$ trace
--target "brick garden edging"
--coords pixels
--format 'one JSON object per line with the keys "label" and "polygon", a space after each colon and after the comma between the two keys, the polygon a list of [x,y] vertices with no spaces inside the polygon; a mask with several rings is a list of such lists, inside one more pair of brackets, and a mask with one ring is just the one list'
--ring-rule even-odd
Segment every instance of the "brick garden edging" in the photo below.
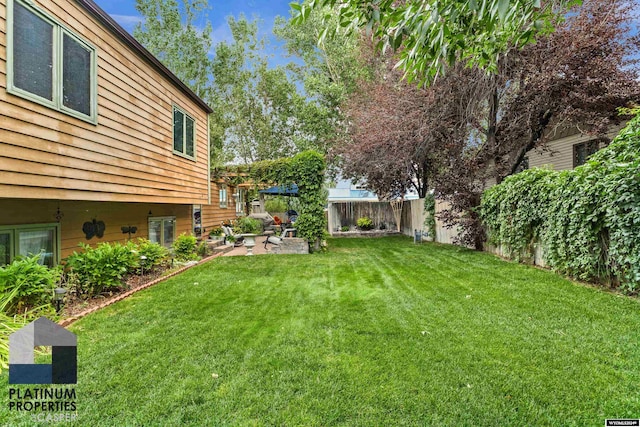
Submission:
{"label": "brick garden edging", "polygon": [[209,261],[222,255],[225,253],[218,253],[201,260],[196,264],[188,265],[181,268],[166,275],[151,281],[135,289],[123,293],[111,298],[103,303],[88,309],[74,316],[59,321],[58,324],[65,327],[86,316],[91,313],[95,312],[122,300],[134,294],[139,291],[146,289],[177,275],[191,268]]}

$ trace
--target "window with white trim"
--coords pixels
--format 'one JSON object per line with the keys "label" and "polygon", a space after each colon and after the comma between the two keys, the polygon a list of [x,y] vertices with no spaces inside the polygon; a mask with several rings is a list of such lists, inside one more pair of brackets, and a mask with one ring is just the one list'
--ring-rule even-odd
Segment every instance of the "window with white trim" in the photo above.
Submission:
{"label": "window with white trim", "polygon": [[226,185],[222,185],[219,189],[219,207],[222,208],[227,208],[228,202],[227,188]]}
{"label": "window with white trim", "polygon": [[237,189],[236,198],[236,214],[237,216],[241,216],[245,214],[244,210],[245,196],[245,189],[239,188]]}
{"label": "window with white trim", "polygon": [[173,106],[173,149],[174,153],[182,155],[195,160],[195,120],[185,112],[176,106]]}
{"label": "window with white trim", "polygon": [[8,6],[7,61],[7,88],[8,92],[95,124],[97,120],[97,92],[96,49],[48,15],[26,2],[19,0],[9,0]]}
{"label": "window with white trim", "polygon": [[16,257],[23,256],[31,256],[40,254],[39,263],[51,267],[57,265],[59,261],[59,244],[60,228],[58,223],[53,224],[41,224],[27,225],[5,226],[0,227],[0,265],[5,265],[11,263]]}
{"label": "window with white trim", "polygon": [[170,248],[172,245],[175,239],[176,217],[172,216],[170,217],[151,217],[148,219],[149,239],[151,242],[160,244],[165,247]]}

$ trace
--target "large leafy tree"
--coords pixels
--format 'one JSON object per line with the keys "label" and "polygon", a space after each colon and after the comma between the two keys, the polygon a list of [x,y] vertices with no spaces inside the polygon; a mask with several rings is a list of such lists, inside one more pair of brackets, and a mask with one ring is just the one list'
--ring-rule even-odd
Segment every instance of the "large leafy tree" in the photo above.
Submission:
{"label": "large leafy tree", "polygon": [[346,122],[342,105],[356,89],[359,81],[369,79],[369,68],[363,67],[359,59],[360,55],[359,37],[356,33],[328,39],[319,44],[317,42],[319,36],[327,27],[338,27],[338,15],[330,8],[313,11],[305,22],[299,25],[280,17],[275,20],[274,32],[284,43],[284,47],[295,60],[288,65],[291,75],[303,89],[307,102],[295,112],[302,130],[312,137],[316,150],[327,153],[339,141],[345,137]]}
{"label": "large leafy tree", "polygon": [[471,113],[467,120],[472,131],[466,141],[460,141],[458,145],[466,147],[453,165],[440,174],[436,187],[440,195],[451,203],[452,209],[445,213],[445,218],[450,224],[463,222],[464,226],[463,243],[479,246],[482,231],[475,211],[485,182],[499,182],[505,177],[517,171],[526,153],[532,149],[541,148],[552,138],[556,129],[574,129],[606,140],[606,133],[610,126],[622,121],[616,109],[637,100],[640,95],[637,61],[628,58],[639,55],[640,42],[637,36],[630,36],[629,27],[633,18],[634,2],[623,0],[586,0],[583,5],[572,10],[565,22],[558,23],[556,31],[519,50],[513,49],[500,61],[497,75],[489,75],[477,70],[463,70],[463,75],[458,80],[474,86],[476,96],[470,99]]}
{"label": "large leafy tree", "polygon": [[[542,1],[538,0],[388,0],[310,0],[302,4],[292,3],[292,7],[296,13],[295,22],[302,22],[310,16],[312,10],[327,7],[337,8],[341,27],[348,32],[363,29],[372,34],[381,49],[391,48],[400,50],[399,64],[410,80],[416,79],[421,82],[430,82],[447,67],[461,61],[468,64],[495,71],[502,56],[510,49],[532,42],[537,34],[548,32],[553,28],[553,18],[556,7],[580,3],[575,0]],[[321,42],[332,30],[332,26],[318,36]]]}
{"label": "large leafy tree", "polygon": [[134,30],[134,37],[200,97],[206,100],[210,88],[211,64],[208,55],[212,45],[211,37],[212,29],[208,21],[203,27],[199,27],[194,23],[201,16],[208,6],[207,0],[181,0],[179,4],[178,0],[136,0],[136,8],[144,19],[141,23],[137,24]]}
{"label": "large leafy tree", "polygon": [[[354,125],[352,129],[353,143],[342,148],[346,170],[365,177],[372,188],[379,189],[426,184],[426,188],[435,188],[438,197],[451,202],[451,209],[444,213],[446,223],[463,226],[462,243],[481,247],[482,229],[475,212],[482,191],[491,180],[497,182],[516,171],[526,151],[541,147],[552,137],[554,129],[573,127],[603,137],[610,124],[620,121],[616,108],[638,98],[637,68],[629,56],[638,53],[638,38],[629,36],[628,27],[633,16],[631,2],[620,0],[587,0],[581,8],[573,10],[566,21],[557,23],[557,31],[539,38],[536,43],[508,51],[498,63],[496,73],[487,74],[484,70],[459,64],[449,68],[444,76],[425,89],[404,85],[387,72],[386,79],[377,79],[375,84],[363,85],[363,91],[348,105]],[[419,170],[418,165],[429,165]]]}
{"label": "large leafy tree", "polygon": [[305,107],[306,101],[283,66],[269,67],[268,58],[264,53],[266,40],[258,36],[258,22],[241,17],[237,20],[231,17],[228,22],[233,38],[230,42],[222,41],[215,46],[215,56],[212,62],[214,81],[211,94],[212,105],[217,112],[216,119],[219,127],[215,136],[220,144],[224,145],[227,159],[247,163],[263,160],[289,156],[313,147],[309,142],[310,137],[305,133],[296,117],[299,110]]}
{"label": "large leafy tree", "polygon": [[344,175],[350,178],[363,181],[380,196],[388,198],[402,197],[408,190],[413,190],[421,197],[425,197],[435,184],[434,180],[441,169],[447,165],[450,157],[460,154],[457,142],[465,139],[466,126],[462,117],[465,113],[464,103],[466,86],[460,85],[452,78],[446,76],[430,87],[421,88],[402,80],[400,72],[393,67],[393,59],[388,55],[377,57],[370,48],[362,47],[363,55],[367,55],[366,62],[377,64],[375,78],[361,82],[361,87],[344,106],[349,118],[351,137],[331,152],[340,158]]}

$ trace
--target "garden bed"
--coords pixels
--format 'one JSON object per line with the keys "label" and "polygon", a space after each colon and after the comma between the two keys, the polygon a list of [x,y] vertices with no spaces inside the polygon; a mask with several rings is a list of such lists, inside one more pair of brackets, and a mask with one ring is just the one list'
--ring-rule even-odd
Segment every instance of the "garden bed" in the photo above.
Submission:
{"label": "garden bed", "polygon": [[169,274],[171,270],[159,270],[143,276],[136,275],[129,277],[126,281],[126,285],[121,289],[103,293],[92,298],[85,299],[73,296],[68,296],[64,305],[60,313],[62,319],[76,316],[86,311],[93,311],[94,308],[103,306],[116,298],[125,292],[137,290],[150,282]]}
{"label": "garden bed", "polygon": [[122,300],[139,291],[145,289],[172,277],[198,264],[205,262],[222,255],[222,253],[218,253],[198,261],[190,262],[179,266],[175,268],[159,269],[142,276],[138,275],[134,275],[128,278],[126,282],[126,286],[118,290],[114,290],[89,299],[73,298],[68,299],[60,314],[61,320],[57,323],[66,326],[87,315]]}

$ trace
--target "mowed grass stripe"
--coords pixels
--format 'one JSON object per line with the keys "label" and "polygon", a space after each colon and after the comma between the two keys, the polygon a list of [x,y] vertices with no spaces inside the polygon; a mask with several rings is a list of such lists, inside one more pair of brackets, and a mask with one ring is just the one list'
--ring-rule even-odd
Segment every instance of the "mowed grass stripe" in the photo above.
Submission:
{"label": "mowed grass stripe", "polygon": [[[408,238],[331,240],[328,253],[309,256],[279,256],[220,258],[193,269],[78,322],[71,329],[79,335],[79,414],[82,425],[454,425],[602,425],[605,418],[640,416],[640,306],[637,299],[618,296],[564,280],[553,273],[511,263],[486,254],[435,244],[414,245]],[[0,413],[16,425],[21,421],[3,408]]]}

